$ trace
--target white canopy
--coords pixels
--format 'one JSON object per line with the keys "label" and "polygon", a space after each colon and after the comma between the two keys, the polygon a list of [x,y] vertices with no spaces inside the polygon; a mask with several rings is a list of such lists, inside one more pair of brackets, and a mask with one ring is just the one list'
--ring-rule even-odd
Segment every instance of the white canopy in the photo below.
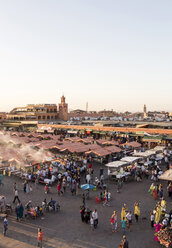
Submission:
{"label": "white canopy", "polygon": [[120,160],[122,161],[130,163],[132,163],[140,159],[140,157],[133,157],[127,156],[125,157],[124,157]]}
{"label": "white canopy", "polygon": [[147,150],[149,151],[141,152],[137,152],[132,155],[135,157],[149,157],[156,154],[156,152],[155,151]]}
{"label": "white canopy", "polygon": [[160,152],[164,151],[165,147],[159,146],[157,146],[152,149],[153,150],[157,152],[160,151]]}
{"label": "white canopy", "polygon": [[159,179],[165,180],[172,181],[172,169],[165,171],[160,177],[159,175]]}
{"label": "white canopy", "polygon": [[121,161],[115,161],[111,162],[105,165],[108,167],[113,168],[117,168],[128,164],[128,163]]}

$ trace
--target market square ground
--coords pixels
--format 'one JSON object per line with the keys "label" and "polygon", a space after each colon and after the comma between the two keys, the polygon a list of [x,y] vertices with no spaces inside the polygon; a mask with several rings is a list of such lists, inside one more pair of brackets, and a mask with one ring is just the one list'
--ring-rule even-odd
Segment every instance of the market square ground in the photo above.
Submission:
{"label": "market square ground", "polygon": [[[133,221],[131,232],[126,232],[127,240],[128,238],[130,248],[153,248],[161,246],[154,241],[154,233],[150,226],[150,212],[155,206],[156,202],[148,192],[151,183],[150,179],[145,179],[141,182],[130,182],[124,183],[121,193],[117,193],[116,186],[113,182],[109,181],[107,182],[109,190],[112,195],[110,205],[110,207],[95,203],[95,197],[99,195],[99,191],[92,191],[90,194],[90,199],[86,201],[86,206],[93,210],[97,207],[99,218],[99,224],[97,230],[91,231],[90,226],[81,222],[80,214],[79,210],[82,203],[81,195],[76,196],[72,196],[69,190],[62,196],[58,196],[56,186],[55,184],[51,189],[51,193],[46,196],[44,192],[44,186],[40,184],[36,190],[34,183],[33,186],[33,193],[24,194],[23,189],[22,180],[14,177],[4,177],[3,180],[4,186],[0,186],[0,194],[5,195],[8,203],[12,203],[14,195],[13,192],[13,183],[16,182],[19,190],[19,197],[24,205],[28,200],[32,200],[34,205],[41,204],[45,197],[45,195],[48,201],[51,197],[60,203],[61,209],[59,213],[47,213],[41,218],[25,220],[21,222],[16,222],[15,212],[11,215],[9,215],[9,228],[7,237],[3,237],[0,233],[0,247],[18,248],[21,247],[31,248],[37,246],[37,228],[41,227],[44,234],[44,238],[43,247],[48,248],[60,247],[69,248],[118,248],[120,242],[122,238],[122,233],[120,221],[120,214],[123,203],[126,203],[129,210],[134,211],[134,202],[137,201],[140,203],[141,211],[141,217],[138,224]],[[116,210],[118,215],[118,233],[112,233],[111,230],[110,219],[114,210]],[[167,183],[163,181],[164,195],[167,202],[167,209],[171,210],[172,206],[171,201],[167,196],[166,187]],[[98,176],[99,172],[99,165],[94,164],[95,172],[95,176]],[[0,220],[0,231],[2,234],[2,220]]]}

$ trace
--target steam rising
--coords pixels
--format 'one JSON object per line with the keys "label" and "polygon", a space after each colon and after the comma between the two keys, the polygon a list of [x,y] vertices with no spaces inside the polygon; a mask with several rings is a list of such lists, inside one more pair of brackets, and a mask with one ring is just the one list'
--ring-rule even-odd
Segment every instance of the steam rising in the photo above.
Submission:
{"label": "steam rising", "polygon": [[26,138],[19,137],[15,137],[11,136],[7,133],[0,132],[0,162],[5,161],[11,165],[15,163],[20,167],[21,166],[27,165],[34,161],[34,162],[38,162],[40,163],[49,160],[52,156],[51,154],[42,149],[37,150],[32,147],[32,144],[26,143]]}

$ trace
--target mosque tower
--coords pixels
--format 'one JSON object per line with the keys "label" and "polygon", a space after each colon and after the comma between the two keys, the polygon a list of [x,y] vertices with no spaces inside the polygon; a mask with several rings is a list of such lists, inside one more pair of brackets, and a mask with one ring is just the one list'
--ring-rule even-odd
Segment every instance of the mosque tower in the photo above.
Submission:
{"label": "mosque tower", "polygon": [[144,118],[147,118],[147,109],[145,103],[143,108]]}
{"label": "mosque tower", "polygon": [[68,105],[65,101],[65,99],[64,94],[61,98],[61,103],[59,103],[59,119],[66,121],[68,120]]}

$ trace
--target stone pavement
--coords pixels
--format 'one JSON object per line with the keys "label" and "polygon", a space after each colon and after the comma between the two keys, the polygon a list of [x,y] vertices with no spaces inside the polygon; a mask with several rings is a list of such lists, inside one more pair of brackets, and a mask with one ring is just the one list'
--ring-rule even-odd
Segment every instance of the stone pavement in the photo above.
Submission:
{"label": "stone pavement", "polygon": [[[113,182],[108,182],[109,190],[112,194],[111,205],[110,207],[95,203],[95,197],[101,192],[97,191],[90,191],[90,200],[86,200],[86,206],[93,210],[97,207],[99,218],[99,224],[97,229],[93,231],[90,230],[90,226],[81,222],[80,213],[80,206],[82,202],[81,198],[82,190],[79,196],[72,196],[69,190],[62,196],[58,196],[57,193],[56,186],[52,187],[50,194],[45,195],[43,186],[39,185],[37,189],[33,183],[33,192],[26,194],[23,191],[23,181],[15,177],[3,177],[4,186],[0,186],[0,194],[6,195],[8,203],[12,203],[13,197],[12,185],[16,180],[19,191],[19,197],[24,205],[31,198],[34,205],[41,204],[45,197],[49,200],[51,197],[59,202],[61,206],[60,212],[56,213],[46,213],[42,218],[22,220],[20,223],[16,221],[15,211],[9,217],[9,229],[6,237],[0,236],[0,247],[14,248],[27,247],[29,248],[36,247],[37,243],[37,231],[38,227],[42,228],[44,235],[44,239],[43,248],[53,248],[58,247],[69,248],[117,248],[122,238],[122,233],[120,221],[120,215],[122,204],[126,203],[129,210],[134,211],[134,202],[139,201],[141,208],[141,217],[138,224],[136,224],[133,217],[133,223],[131,228],[131,232],[126,232],[127,240],[128,238],[130,248],[151,248],[160,247],[154,240],[154,233],[150,226],[150,212],[154,207],[156,203],[148,192],[151,183],[150,179],[146,180],[145,178],[141,183],[133,182],[124,183],[121,193],[116,193],[116,187]],[[118,226],[119,228],[117,233],[111,233],[110,217],[114,210],[116,210],[118,215]],[[168,209],[170,210],[172,206],[170,199],[168,199],[166,191],[166,182],[163,182],[164,188],[164,193],[165,197],[168,201]],[[95,169],[95,173],[99,173],[99,168],[96,164]],[[2,220],[0,220],[0,234],[2,232]],[[15,209],[16,204],[13,204],[13,209]],[[147,219],[142,219],[143,216]]]}

